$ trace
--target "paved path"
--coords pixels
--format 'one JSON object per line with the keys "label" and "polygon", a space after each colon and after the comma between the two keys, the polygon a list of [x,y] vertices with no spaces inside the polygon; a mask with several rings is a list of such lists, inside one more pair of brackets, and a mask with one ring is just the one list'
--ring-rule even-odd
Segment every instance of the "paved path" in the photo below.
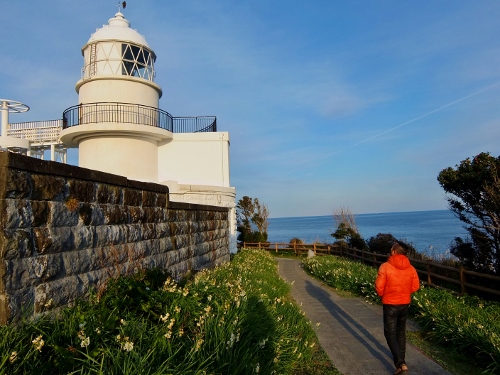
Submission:
{"label": "paved path", "polygon": [[[330,288],[306,274],[301,267],[301,260],[278,258],[279,275],[292,284],[292,296],[301,307],[308,319],[312,322],[322,346],[331,359],[336,368],[344,375],[392,374],[395,370],[391,354],[387,346],[383,333],[382,307],[378,305],[370,305],[360,298],[343,298],[338,295]],[[439,365],[424,355],[408,343],[406,358],[409,368],[408,375],[452,375]]]}

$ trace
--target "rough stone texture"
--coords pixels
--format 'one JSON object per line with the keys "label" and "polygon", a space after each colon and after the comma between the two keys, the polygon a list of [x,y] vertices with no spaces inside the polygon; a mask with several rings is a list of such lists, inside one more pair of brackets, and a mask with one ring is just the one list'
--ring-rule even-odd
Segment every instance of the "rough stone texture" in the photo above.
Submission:
{"label": "rough stone texture", "polygon": [[167,186],[128,180],[124,177],[0,151],[0,324],[19,319],[22,315],[31,316],[64,306],[85,295],[92,288],[100,289],[107,279],[149,268],[164,268],[177,278],[188,271],[217,266],[229,260],[229,212],[227,208],[185,203],[169,202]]}

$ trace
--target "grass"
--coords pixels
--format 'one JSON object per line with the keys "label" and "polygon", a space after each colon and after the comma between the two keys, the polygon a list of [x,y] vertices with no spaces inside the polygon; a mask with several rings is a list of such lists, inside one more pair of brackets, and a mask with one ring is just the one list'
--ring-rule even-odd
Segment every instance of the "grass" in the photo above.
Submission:
{"label": "grass", "polygon": [[155,270],[117,279],[109,283],[105,291],[60,312],[57,317],[42,316],[36,320],[26,320],[16,324],[0,327],[0,374],[51,374],[55,373],[76,374],[277,374],[303,375],[316,374],[339,375],[318,343],[317,338],[310,324],[290,297],[290,286],[279,278],[274,258],[265,252],[242,250],[227,264],[214,270],[200,272],[189,280],[174,280],[160,270]]}
{"label": "grass", "polygon": [[409,343],[418,348],[418,349],[450,372],[456,375],[481,375],[484,371],[476,361],[472,361],[469,356],[464,356],[464,354],[452,349],[448,346],[437,343],[429,339],[425,333],[420,331],[415,332],[407,331],[407,339]]}
{"label": "grass", "polygon": [[[410,335],[411,342],[442,364],[447,369],[457,374],[494,374],[500,372],[500,307],[498,303],[484,301],[476,297],[466,296],[461,297],[446,291],[421,286],[421,289],[413,295],[413,301],[410,308],[413,320],[422,328],[422,333]],[[377,270],[366,265],[335,256],[325,256],[303,260],[305,270],[328,285],[337,289],[348,291],[358,296],[362,296],[372,303],[379,303],[379,299],[374,290],[374,282]],[[462,372],[461,368],[468,369]]]}

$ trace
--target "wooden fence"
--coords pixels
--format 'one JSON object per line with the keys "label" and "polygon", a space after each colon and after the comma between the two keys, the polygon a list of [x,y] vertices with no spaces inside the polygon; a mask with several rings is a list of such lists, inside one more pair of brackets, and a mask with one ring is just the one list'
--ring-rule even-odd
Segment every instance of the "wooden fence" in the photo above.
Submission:
{"label": "wooden fence", "polygon": [[[497,300],[500,299],[500,277],[468,270],[462,267],[456,267],[448,266],[433,260],[426,260],[411,258],[411,263],[416,269],[421,280],[430,286],[436,287],[463,294],[470,294],[479,295],[485,298]],[[376,268],[388,259],[388,254],[377,253],[350,248],[337,245],[320,244],[316,243],[312,244],[259,243],[239,243],[238,246],[244,248],[256,248],[272,252],[293,254],[299,256],[307,253],[311,250],[317,255],[335,255],[345,257],[356,260]]]}

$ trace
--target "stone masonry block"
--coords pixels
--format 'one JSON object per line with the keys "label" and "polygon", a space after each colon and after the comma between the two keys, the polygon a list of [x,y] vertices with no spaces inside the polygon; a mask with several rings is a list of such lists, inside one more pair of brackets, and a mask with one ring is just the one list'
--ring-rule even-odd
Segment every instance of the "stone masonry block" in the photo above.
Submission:
{"label": "stone masonry block", "polygon": [[162,208],[166,208],[167,206],[167,201],[168,199],[167,194],[162,193],[158,193],[156,202],[156,206]]}
{"label": "stone masonry block", "polygon": [[31,191],[31,177],[29,173],[22,171],[15,170],[3,168],[0,168],[0,181],[5,181],[5,184],[0,185],[0,198],[4,199],[6,198],[21,199],[25,199],[30,197]]}
{"label": "stone masonry block", "polygon": [[157,195],[159,194],[149,191],[142,191],[142,206],[145,207],[153,207],[156,205]]}
{"label": "stone masonry block", "polygon": [[48,224],[49,217],[50,213],[50,207],[47,201],[39,201],[33,200],[29,203],[31,203],[31,208],[33,220],[32,223],[33,227],[43,226]]}
{"label": "stone masonry block", "polygon": [[104,218],[104,223],[109,225],[122,224],[126,224],[130,222],[128,213],[123,206],[117,205],[105,205],[102,206]]}
{"label": "stone masonry block", "polygon": [[48,280],[53,279],[61,274],[62,268],[62,259],[61,254],[50,254],[46,255],[43,255],[31,258],[29,258],[30,262],[30,266],[33,270],[33,274],[42,282],[46,282]]}
{"label": "stone masonry block", "polygon": [[74,198],[81,202],[92,203],[96,201],[96,185],[98,184],[91,181],[78,180],[74,179],[68,179],[69,192],[69,196]]}
{"label": "stone masonry block", "polygon": [[150,243],[150,247],[149,245],[147,256],[154,254],[159,254],[163,252],[165,252],[164,251],[161,246],[162,244],[160,239],[154,239],[149,241]]}
{"label": "stone masonry block", "polygon": [[154,224],[155,228],[156,238],[162,238],[166,237],[170,235],[170,227],[168,223],[164,222],[159,222],[161,223]]}
{"label": "stone masonry block", "polygon": [[33,188],[32,192],[31,199],[37,200],[62,201],[66,196],[66,183],[64,178],[46,175],[39,175],[33,174],[31,177],[33,184]]}
{"label": "stone masonry block", "polygon": [[93,226],[104,225],[105,223],[104,208],[105,206],[98,204],[92,204],[90,205],[91,211],[90,220],[89,224],[85,224],[88,225]]}
{"label": "stone masonry block", "polygon": [[78,225],[70,228],[71,232],[72,242],[72,247],[65,250],[80,250],[85,249],[92,248],[94,240],[95,227],[82,225]]}
{"label": "stone masonry block", "polygon": [[170,224],[171,223],[178,221],[178,211],[173,209],[169,209],[167,213],[167,220]]}
{"label": "stone masonry block", "polygon": [[7,199],[0,201],[0,208],[1,212],[0,217],[0,223],[2,227],[7,229],[22,228],[27,228],[31,227],[33,220],[32,210],[29,200],[21,200]]}
{"label": "stone masonry block", "polygon": [[84,295],[82,283],[78,276],[71,276],[49,282],[47,282],[37,285],[34,290],[34,313],[40,313],[46,311],[48,308],[66,305],[71,302]]}
{"label": "stone masonry block", "polygon": [[36,251],[39,253],[57,253],[74,249],[75,245],[75,239],[73,234],[72,227],[53,227],[49,229],[49,236],[51,243],[47,245],[47,247],[43,249],[36,246]]}
{"label": "stone masonry block", "polygon": [[43,254],[49,252],[54,243],[50,229],[47,227],[38,227],[33,229],[34,247],[39,254]]}
{"label": "stone masonry block", "polygon": [[0,233],[0,242],[1,246],[0,251],[0,258],[2,257],[7,260],[20,258],[32,256],[34,252],[33,232],[29,229],[15,229],[9,230],[5,229],[1,235]]}
{"label": "stone masonry block", "polygon": [[[28,318],[33,316],[34,308],[33,310],[34,292],[34,288],[24,288],[14,291],[16,292],[8,296],[8,313],[7,311],[8,321],[6,322],[13,322],[21,320],[21,318]],[[0,317],[2,315],[0,312]]]}
{"label": "stone masonry block", "polygon": [[142,227],[142,239],[144,240],[148,240],[156,238],[155,225],[153,224],[142,224],[141,229]]}
{"label": "stone masonry block", "polygon": [[32,258],[23,258],[19,259],[14,259],[5,261],[5,267],[4,284],[5,290],[9,295],[13,294],[16,290],[28,287],[32,287],[36,285],[40,282],[40,279],[34,274],[34,270],[32,266]]}
{"label": "stone masonry block", "polygon": [[138,224],[131,224],[126,226],[127,230],[126,243],[128,243],[137,242],[142,240],[142,225]]}
{"label": "stone masonry block", "polygon": [[143,208],[141,207],[135,206],[131,206],[133,207],[127,207],[127,210],[130,218],[130,222],[134,224],[147,222],[146,221],[146,214]]}
{"label": "stone masonry block", "polygon": [[119,204],[121,201],[122,188],[112,185],[100,183],[97,187],[97,202],[101,204]]}
{"label": "stone masonry block", "polygon": [[144,266],[148,269],[156,269],[154,268],[162,269],[166,270],[168,261],[167,260],[167,255],[163,253],[161,254],[155,254],[147,257],[143,259]]}
{"label": "stone masonry block", "polygon": [[142,192],[139,190],[129,188],[125,188],[123,191],[123,204],[127,206],[141,206],[142,204]]}
{"label": "stone masonry block", "polygon": [[192,256],[192,252],[193,254],[191,247],[187,246],[189,247],[185,247],[178,250],[180,260],[183,261],[190,259]]}
{"label": "stone masonry block", "polygon": [[173,250],[174,248],[172,241],[170,237],[164,237],[158,240],[159,247],[159,251],[162,252],[168,252]]}
{"label": "stone masonry block", "polygon": [[101,250],[85,249],[86,250],[72,251],[65,252],[61,254],[64,271],[66,276],[72,276],[91,271],[99,268],[104,265],[102,265],[101,257],[102,252]]}
{"label": "stone masonry block", "polygon": [[179,235],[185,235],[189,233],[189,223],[187,222],[177,222],[176,224],[175,222],[176,228],[176,234]]}
{"label": "stone masonry block", "polygon": [[190,239],[188,235],[179,235],[177,236],[176,237],[176,241],[177,249],[180,249],[186,247],[190,244]]}
{"label": "stone masonry block", "polygon": [[49,221],[50,225],[54,227],[67,226],[74,226],[78,224],[79,218],[79,214],[78,209],[72,209],[72,206],[68,207],[65,202],[54,201],[49,203],[50,210]]}
{"label": "stone masonry block", "polygon": [[87,203],[81,203],[79,210],[79,216],[84,225],[89,226],[93,226],[102,225],[106,223],[105,212],[104,212],[107,207],[106,205],[91,204]]}
{"label": "stone masonry block", "polygon": [[171,251],[166,253],[167,255],[168,264],[167,265],[169,268],[170,270],[170,267],[178,263],[179,263],[180,260],[178,251]]}
{"label": "stone masonry block", "polygon": [[126,243],[127,235],[127,226],[123,225],[103,225],[95,227],[94,240],[94,247],[103,247],[120,244]]}
{"label": "stone masonry block", "polygon": [[195,233],[199,232],[200,228],[200,223],[196,221],[193,220],[188,223],[188,232],[191,233]]}

